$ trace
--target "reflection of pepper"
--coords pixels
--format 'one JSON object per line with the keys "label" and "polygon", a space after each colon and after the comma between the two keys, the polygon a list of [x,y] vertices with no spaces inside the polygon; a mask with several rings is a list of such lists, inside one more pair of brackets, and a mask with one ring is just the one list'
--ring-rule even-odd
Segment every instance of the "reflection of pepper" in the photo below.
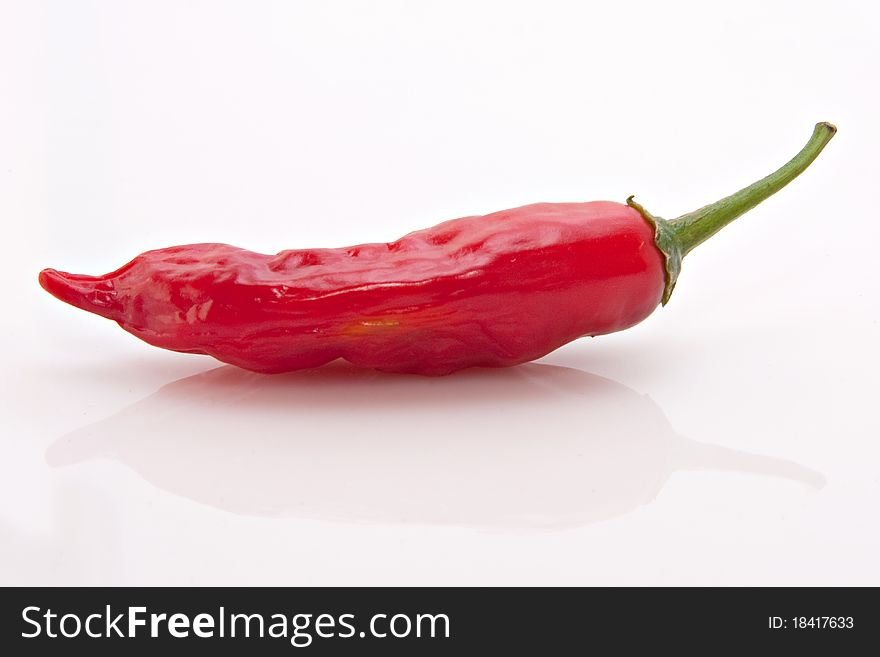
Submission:
{"label": "reflection of pepper", "polygon": [[[782,478],[818,488],[824,484],[822,475],[792,462],[687,439],[677,433],[652,398],[612,381],[572,368],[532,363],[505,369],[472,369],[444,379],[381,377],[371,371],[334,363],[317,372],[294,372],[273,378],[230,367],[218,367],[171,383],[120,412],[58,438],[46,451],[45,460],[53,468],[100,459],[121,463],[161,490],[240,515],[311,518],[332,521],[438,524],[513,530],[574,527],[624,514],[652,501],[676,471],[705,470]],[[534,440],[535,416],[552,403],[553,414],[539,440]],[[480,431],[479,438],[463,429],[462,413],[469,427],[504,424],[504,431]],[[421,418],[416,436],[411,422],[401,421],[401,408]]]}
{"label": "reflection of pepper", "polygon": [[794,179],[815,159],[837,130],[829,123],[819,123],[805,148],[778,171],[729,197],[671,221],[653,217],[630,198],[626,205],[609,202],[536,204],[482,216],[451,220],[393,241],[335,249],[290,250],[269,256],[221,244],[196,244],[146,252],[114,272],[100,277],[67,274],[49,268],[40,273],[40,283],[47,291],[67,303],[111,319],[150,344],[182,352],[208,354],[236,366],[263,372],[279,372],[318,366],[340,357],[358,365],[388,371],[440,375],[471,366],[508,366],[536,359],[579,337],[613,332],[637,324],[670,298],[684,254]]}

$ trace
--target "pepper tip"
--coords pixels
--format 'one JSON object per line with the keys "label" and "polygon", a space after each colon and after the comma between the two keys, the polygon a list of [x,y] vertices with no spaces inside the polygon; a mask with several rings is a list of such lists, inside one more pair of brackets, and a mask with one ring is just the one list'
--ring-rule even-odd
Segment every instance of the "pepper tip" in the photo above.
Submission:
{"label": "pepper tip", "polygon": [[62,301],[75,307],[109,318],[114,318],[121,306],[116,299],[116,293],[111,282],[105,281],[103,277],[70,274],[50,268],[46,268],[39,272],[38,280],[41,287],[53,296]]}
{"label": "pepper tip", "polygon": [[56,295],[54,291],[58,289],[59,284],[63,283],[63,277],[60,272],[52,268],[45,268],[39,272],[38,281],[42,288],[54,296]]}

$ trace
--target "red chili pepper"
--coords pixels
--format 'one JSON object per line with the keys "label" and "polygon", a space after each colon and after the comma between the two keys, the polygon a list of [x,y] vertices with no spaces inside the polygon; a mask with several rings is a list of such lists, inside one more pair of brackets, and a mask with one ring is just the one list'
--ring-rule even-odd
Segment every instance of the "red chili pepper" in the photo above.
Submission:
{"label": "red chili pepper", "polygon": [[126,330],[152,345],[182,352],[204,354],[247,369],[270,373],[315,367],[340,357],[362,367],[438,376],[471,366],[509,366],[536,359],[579,337],[611,333],[639,323],[670,298],[680,269],[681,258],[710,236],[793,180],[815,159],[837,130],[829,123],[819,123],[806,147],[780,170],[718,202],[670,221],[653,216],[635,202],[541,203],[485,215],[451,220],[388,243],[372,243],[347,248],[290,250],[269,256],[222,244],[198,244],[148,251],[114,272],[98,277],[43,270],[38,280],[47,291],[67,303],[116,321]]}

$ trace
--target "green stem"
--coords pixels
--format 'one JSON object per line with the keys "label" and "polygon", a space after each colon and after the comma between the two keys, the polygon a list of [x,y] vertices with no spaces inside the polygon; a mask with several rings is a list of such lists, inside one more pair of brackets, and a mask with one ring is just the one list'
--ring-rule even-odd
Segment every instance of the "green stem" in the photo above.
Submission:
{"label": "green stem", "polygon": [[669,221],[669,228],[679,244],[683,256],[737,218],[777,192],[797,177],[814,161],[836,132],[836,127],[829,123],[823,122],[816,125],[812,136],[804,148],[786,164],[773,173],[729,196],[695,211]]}
{"label": "green stem", "polygon": [[773,173],[745,188],[712,204],[672,220],[666,220],[651,214],[631,197],[627,198],[627,204],[637,210],[654,228],[656,246],[665,255],[666,283],[661,301],[664,306],[669,300],[680,272],[682,258],[700,244],[737,218],[777,192],[797,177],[812,163],[838,130],[831,123],[823,122],[816,125],[812,136],[804,148],[786,164]]}

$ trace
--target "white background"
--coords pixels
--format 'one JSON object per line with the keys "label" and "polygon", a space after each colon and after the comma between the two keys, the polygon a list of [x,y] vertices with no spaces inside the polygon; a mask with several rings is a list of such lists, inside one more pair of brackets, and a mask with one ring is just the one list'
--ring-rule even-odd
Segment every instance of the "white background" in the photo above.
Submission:
{"label": "white background", "polygon": [[[0,584],[880,584],[878,367],[877,71],[880,15],[869,2],[444,2],[2,2],[0,13],[0,217],[3,223],[2,456],[0,463]],[[815,165],[792,185],[688,256],[671,304],[626,333],[572,343],[539,363],[502,371],[470,371],[437,380],[334,368],[265,378],[144,345],[109,322],[63,305],[37,287],[39,268],[103,274],[148,248],[217,240],[261,251],[388,240],[445,219],[541,201],[623,200],[633,192],[651,211],[669,218],[716,199],[778,167],[799,149],[818,120],[834,121],[841,131]]]}

